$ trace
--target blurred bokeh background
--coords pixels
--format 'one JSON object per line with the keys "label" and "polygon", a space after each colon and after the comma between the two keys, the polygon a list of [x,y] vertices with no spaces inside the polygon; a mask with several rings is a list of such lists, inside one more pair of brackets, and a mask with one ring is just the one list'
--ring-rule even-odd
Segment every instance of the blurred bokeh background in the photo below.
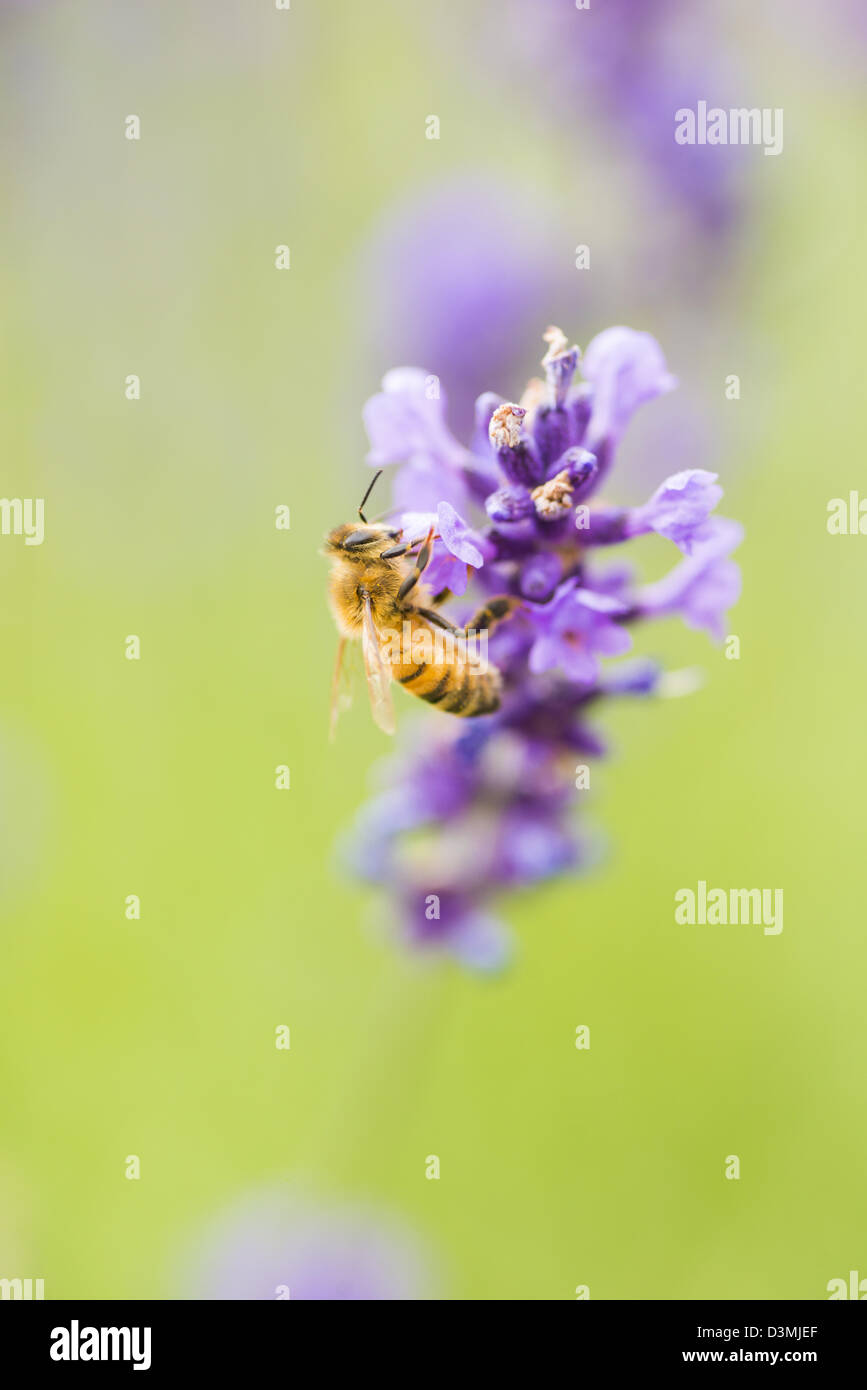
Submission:
{"label": "blurred bokeh background", "polygon": [[[2,4],[3,496],[45,498],[45,544],[0,536],[0,908],[2,912],[0,1277],[44,1277],[46,1297],[213,1297],[193,1270],[201,1260],[238,1297],[247,1266],[277,1271],[258,1298],[272,1296],[303,1211],[303,1247],[361,1277],[370,1262],[407,1296],[462,1298],[640,1298],[825,1297],[827,1280],[867,1266],[863,870],[865,538],[827,534],[826,502],[865,485],[861,328],[865,319],[863,23],[854,5],[541,4],[324,0],[59,4]],[[503,907],[519,942],[513,969],[493,980],[395,952],[334,854],[386,744],[359,699],[332,746],[325,737],[334,635],[324,599],[323,531],[352,514],[368,477],[360,408],[387,368],[411,362],[439,373],[461,424],[479,391],[518,396],[552,319],[581,344],[612,322],[652,331],[681,385],[634,423],[613,497],[636,501],[679,467],[715,467],[747,532],[737,662],[672,622],[645,648],[674,666],[702,664],[708,681],[692,699],[618,708],[607,723],[615,748],[585,808],[609,843],[598,870]],[[698,102],[785,109],[785,149],[680,149],[673,141],[673,109]],[[672,894],[698,881],[785,889],[785,931],[675,926]],[[728,1154],[741,1157],[740,1181],[723,1178]],[[275,529],[277,506],[291,507],[291,531]],[[591,1028],[590,1051],[573,1046],[578,1024]],[[129,634],[141,638],[141,660],[124,659]],[[140,116],[141,139],[124,138],[127,115]],[[291,269],[275,269],[276,246],[290,246]],[[291,790],[274,789],[280,764],[291,767]],[[125,399],[128,375],[141,377],[141,399]],[[590,269],[575,268],[576,246],[590,246]]]}

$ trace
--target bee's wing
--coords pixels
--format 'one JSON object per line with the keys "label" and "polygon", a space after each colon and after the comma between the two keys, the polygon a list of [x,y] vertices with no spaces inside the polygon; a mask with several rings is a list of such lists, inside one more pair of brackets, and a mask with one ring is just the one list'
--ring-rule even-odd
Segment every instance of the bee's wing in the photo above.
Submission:
{"label": "bee's wing", "polygon": [[341,636],[338,643],[335,665],[332,679],[331,690],[329,722],[329,737],[332,742],[335,736],[338,716],[349,702],[348,694],[345,690],[341,690],[341,673],[346,645],[346,638]]}
{"label": "bee's wing", "polygon": [[395,733],[395,723],[391,692],[391,671],[383,659],[380,646],[380,638],[374,623],[370,598],[365,599],[362,629],[362,645],[369,697],[374,720],[383,731],[390,734]]}

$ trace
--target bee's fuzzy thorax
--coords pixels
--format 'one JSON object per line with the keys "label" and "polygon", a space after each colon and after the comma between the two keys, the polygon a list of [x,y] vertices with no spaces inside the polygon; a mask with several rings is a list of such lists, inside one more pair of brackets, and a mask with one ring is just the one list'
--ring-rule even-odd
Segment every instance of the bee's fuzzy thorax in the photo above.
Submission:
{"label": "bee's fuzzy thorax", "polygon": [[[353,639],[360,635],[364,612],[365,598],[370,601],[377,626],[389,626],[398,616],[396,605],[398,592],[409,567],[404,559],[383,559],[381,552],[393,543],[394,531],[386,526],[349,521],[336,527],[325,538],[324,553],[331,563],[329,582],[329,601],[337,627],[342,636]],[[361,544],[352,544],[352,540],[360,540]]]}

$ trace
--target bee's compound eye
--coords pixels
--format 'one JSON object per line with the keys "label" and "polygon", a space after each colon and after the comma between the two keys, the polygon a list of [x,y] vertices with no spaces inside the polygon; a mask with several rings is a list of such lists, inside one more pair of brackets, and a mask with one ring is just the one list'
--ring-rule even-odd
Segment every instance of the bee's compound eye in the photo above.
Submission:
{"label": "bee's compound eye", "polygon": [[368,544],[379,538],[378,533],[365,529],[360,529],[350,533],[345,539],[343,543],[344,548],[354,548]]}

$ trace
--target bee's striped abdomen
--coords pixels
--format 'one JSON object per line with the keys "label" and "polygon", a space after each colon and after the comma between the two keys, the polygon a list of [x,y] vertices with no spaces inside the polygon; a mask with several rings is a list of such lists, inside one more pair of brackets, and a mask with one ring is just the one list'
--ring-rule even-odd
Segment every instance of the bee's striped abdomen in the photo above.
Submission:
{"label": "bee's striped abdomen", "polygon": [[394,667],[394,678],[410,692],[443,711],[465,717],[471,717],[493,713],[500,705],[500,686],[499,673],[492,668],[483,671],[465,662],[448,664],[426,663]]}

